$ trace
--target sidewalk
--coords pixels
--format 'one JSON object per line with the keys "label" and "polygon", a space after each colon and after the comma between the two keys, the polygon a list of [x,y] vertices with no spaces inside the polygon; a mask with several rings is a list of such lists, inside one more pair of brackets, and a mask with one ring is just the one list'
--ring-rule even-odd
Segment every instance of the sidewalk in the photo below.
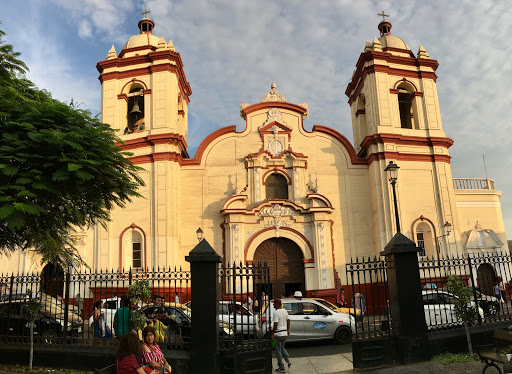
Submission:
{"label": "sidewalk", "polygon": [[[333,354],[332,355],[294,358],[289,358],[293,365],[285,371],[290,374],[342,374],[368,372],[372,374],[422,374],[426,373],[445,374],[469,374],[480,373],[484,367],[483,363],[478,361],[467,363],[444,365],[431,361],[408,365],[397,365],[389,367],[374,369],[353,369],[352,362],[352,353]],[[273,361],[273,370],[277,369],[277,360],[274,356]]]}

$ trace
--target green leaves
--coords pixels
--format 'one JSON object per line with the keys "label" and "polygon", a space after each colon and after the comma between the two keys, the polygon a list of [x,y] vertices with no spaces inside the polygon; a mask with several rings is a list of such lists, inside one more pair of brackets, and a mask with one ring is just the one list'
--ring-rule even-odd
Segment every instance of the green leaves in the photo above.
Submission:
{"label": "green leaves", "polygon": [[67,265],[78,258],[71,235],[77,227],[83,228],[110,220],[110,209],[127,204],[134,197],[138,197],[137,188],[144,184],[138,175],[140,168],[133,165],[115,143],[120,141],[108,124],[102,123],[87,111],[53,99],[47,91],[38,89],[28,80],[18,74],[27,70],[25,64],[18,59],[19,54],[1,40],[2,34],[0,29],[0,242],[0,253],[25,248],[32,248],[46,261]]}

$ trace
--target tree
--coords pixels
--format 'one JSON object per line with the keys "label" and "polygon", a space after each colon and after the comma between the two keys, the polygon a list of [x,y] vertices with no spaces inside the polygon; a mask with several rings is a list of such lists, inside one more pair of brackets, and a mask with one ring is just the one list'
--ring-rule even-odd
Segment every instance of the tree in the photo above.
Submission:
{"label": "tree", "polygon": [[30,343],[29,366],[29,370],[31,370],[33,363],[34,341],[34,327],[35,321],[39,315],[41,308],[41,303],[36,299],[32,297],[32,294],[29,290],[29,300],[24,310],[26,314],[30,321]]}
{"label": "tree", "polygon": [[84,228],[97,223],[104,223],[110,219],[110,210],[116,206],[122,207],[134,197],[140,196],[135,190],[144,183],[137,174],[141,168],[133,165],[126,156],[132,155],[122,151],[119,145],[121,141],[110,126],[101,122],[88,111],[79,108],[72,102],[68,104],[53,99],[49,93],[36,87],[22,75],[27,69],[24,63],[18,59],[19,53],[13,51],[13,47],[1,39],[6,34],[0,30],[0,254],[8,254],[19,249],[32,249],[41,255],[41,261],[70,266],[81,262],[70,234],[77,228]]}
{"label": "tree", "polygon": [[469,327],[476,320],[478,313],[477,307],[474,301],[472,301],[473,294],[471,289],[465,286],[463,282],[455,275],[449,275],[447,280],[446,289],[456,297],[454,301],[455,312],[457,317],[463,320],[467,341],[469,354],[473,357],[473,352],[471,338],[469,331]]}

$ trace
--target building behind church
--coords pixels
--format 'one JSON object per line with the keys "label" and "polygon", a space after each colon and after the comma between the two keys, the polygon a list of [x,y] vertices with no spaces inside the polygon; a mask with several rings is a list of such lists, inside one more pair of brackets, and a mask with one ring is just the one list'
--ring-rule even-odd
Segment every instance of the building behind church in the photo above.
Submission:
{"label": "building behind church", "polygon": [[[498,191],[491,179],[452,178],[449,149],[454,141],[446,136],[442,125],[436,84],[438,64],[421,45],[416,56],[401,38],[391,35],[391,24],[385,19],[379,25],[380,37],[367,42],[356,63],[355,71],[345,91],[352,116],[353,143],[331,127],[315,125],[310,132],[303,127],[310,109],[306,103],[289,103],[273,83],[258,103],[241,103],[239,111],[246,128],[237,132],[235,126],[223,127],[205,137],[192,159],[187,152],[188,110],[192,89],[186,78],[181,58],[171,42],[153,34],[154,21],[144,17],[139,23],[140,33],[131,37],[118,54],[113,46],[106,57],[96,65],[100,74],[102,120],[118,130],[125,150],[132,152],[131,161],[145,169],[140,173],[146,184],[140,191],[143,197],[136,199],[124,209],[116,209],[106,228],[98,226],[77,233],[79,252],[93,270],[127,268],[140,270],[156,267],[188,267],[185,257],[197,243],[196,230],[201,227],[205,238],[222,258],[223,264],[265,262],[270,266],[273,296],[289,295],[298,289],[310,296],[332,296],[346,283],[345,264],[356,258],[377,256],[397,231],[392,190],[384,170],[391,160],[400,167],[397,188],[398,212],[402,233],[417,243],[421,256],[435,257],[490,252],[509,253]],[[44,271],[28,254],[20,253],[1,263],[0,271]],[[478,269],[478,276],[499,275],[499,268]]]}

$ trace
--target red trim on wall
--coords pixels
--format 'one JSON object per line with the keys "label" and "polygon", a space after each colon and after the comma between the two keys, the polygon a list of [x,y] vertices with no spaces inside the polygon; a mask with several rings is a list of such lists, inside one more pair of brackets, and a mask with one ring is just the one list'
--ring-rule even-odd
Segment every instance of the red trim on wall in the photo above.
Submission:
{"label": "red trim on wall", "polygon": [[299,105],[291,103],[285,102],[269,101],[267,102],[262,102],[254,104],[242,109],[242,110],[246,115],[258,110],[269,108],[275,108],[286,109],[298,112],[304,115],[307,111],[307,109]]}
{"label": "red trim on wall", "polygon": [[[183,63],[180,54],[169,50],[159,51],[153,51],[141,56],[136,56],[123,58],[124,53],[139,50],[139,47],[123,50],[118,58],[111,59],[98,62],[96,67],[100,74],[99,78],[100,82],[111,79],[119,79],[144,75],[148,75],[154,72],[165,71],[169,71],[177,75],[179,88],[188,104],[190,101],[189,97],[192,93],[190,85],[186,78],[183,68]],[[124,67],[131,67],[141,64],[148,64],[148,67],[128,70],[123,72],[117,71],[107,73],[103,73],[105,69],[112,69]],[[175,63],[154,64],[154,61],[165,60],[174,62]],[[145,50],[149,47],[141,47]]]}
{"label": "red trim on wall", "polygon": [[454,142],[453,139],[445,137],[427,137],[409,136],[400,134],[382,133],[377,133],[379,134],[368,135],[362,140],[361,145],[362,148],[369,149],[371,145],[382,144],[397,144],[411,146],[425,146],[432,147],[436,146],[448,149],[452,146]]}
{"label": "red trim on wall", "polygon": [[[362,89],[366,75],[378,72],[384,72],[390,75],[422,79],[433,79],[436,83],[437,76],[435,72],[439,64],[436,60],[428,59],[417,59],[413,57],[396,56],[386,52],[381,52],[370,51],[361,53],[356,65],[356,71],[351,81],[347,86],[345,93],[349,99],[350,106],[357,98]],[[392,68],[386,65],[379,64],[377,60],[383,60],[388,64],[396,64],[406,66],[415,66],[416,70],[409,70],[396,68]],[[431,68],[434,72],[426,72],[419,69],[423,66]],[[368,66],[367,62],[374,62]]]}
{"label": "red trim on wall", "polygon": [[123,93],[127,85],[133,84],[136,83],[141,83],[139,84],[143,85],[143,91],[148,89],[147,85],[142,81],[135,78],[133,78],[133,79],[125,84],[120,91],[122,93]]}
{"label": "red trim on wall", "polygon": [[[248,240],[244,249],[244,262],[247,262],[247,257],[248,251],[251,245],[255,238],[261,235],[261,234],[270,230],[275,230],[275,227],[268,227],[261,230],[255,234]],[[301,237],[308,246],[310,250],[310,256],[313,261],[314,261],[314,251],[312,246],[308,239],[301,233],[291,228],[287,227],[281,227],[280,230],[289,231],[294,233]]]}
{"label": "red trim on wall", "polygon": [[303,263],[306,264],[310,263],[314,263],[314,259],[303,259]]}
{"label": "red trim on wall", "polygon": [[397,89],[397,86],[400,84],[405,82],[406,83],[410,84],[414,89],[413,91],[415,92],[419,91],[418,90],[416,86],[413,82],[410,81],[405,78],[403,78],[395,82],[394,86],[393,84],[393,89]]}
{"label": "red trim on wall", "polygon": [[[412,236],[413,240],[416,244],[416,234],[415,227],[417,222],[420,221],[425,221],[429,222],[431,227],[432,227],[434,236],[434,240],[437,241],[437,235],[436,228],[432,220],[431,220],[427,218],[422,215],[419,216],[421,217],[419,217],[412,222],[411,227]],[[434,242],[434,246],[435,246],[438,257],[438,259],[440,255],[439,251],[440,251],[439,247],[436,242]]]}
{"label": "red trim on wall", "polygon": [[130,229],[137,229],[141,231],[143,235],[144,241],[144,268],[147,272],[147,243],[145,231],[140,227],[132,223],[132,224],[123,230],[120,235],[119,240],[119,262],[120,260],[119,267],[121,272],[123,269],[121,265],[122,265],[122,260],[123,256],[122,255],[123,249],[122,242],[123,236],[126,231]]}
{"label": "red trim on wall", "polygon": [[150,135],[124,141],[124,144],[116,143],[123,151],[153,146],[157,144],[173,144],[179,147],[181,152],[186,151],[187,147],[187,143],[185,139],[181,134],[171,133],[166,133],[164,134]]}
{"label": "red trim on wall", "polygon": [[314,125],[312,132],[317,132],[329,135],[339,141],[345,148],[349,154],[352,165],[367,165],[367,160],[362,158],[358,158],[354,148],[347,138],[340,133],[330,127],[318,125]]}
{"label": "red trim on wall", "polygon": [[224,127],[215,131],[211,133],[203,140],[199,146],[193,159],[183,159],[183,165],[200,165],[201,163],[204,152],[209,145],[215,140],[220,137],[224,135],[232,133],[236,133],[236,125]]}
{"label": "red trim on wall", "polygon": [[368,156],[368,165],[375,161],[392,159],[393,160],[405,161],[428,162],[442,162],[450,164],[451,156],[446,155],[418,154],[413,154],[394,152],[377,152],[372,154]]}

